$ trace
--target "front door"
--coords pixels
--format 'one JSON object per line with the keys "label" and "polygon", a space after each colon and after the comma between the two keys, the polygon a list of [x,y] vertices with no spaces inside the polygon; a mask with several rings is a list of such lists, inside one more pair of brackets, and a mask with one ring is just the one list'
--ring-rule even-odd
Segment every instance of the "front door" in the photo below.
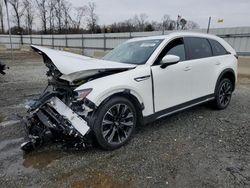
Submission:
{"label": "front door", "polygon": [[[152,65],[152,70],[154,89],[154,96],[155,112],[159,112],[163,110],[183,103],[192,100],[192,94],[190,85],[191,83],[191,68],[186,60],[186,56],[183,38],[178,38],[173,40],[168,44],[160,55],[155,65]],[[164,69],[160,67],[161,58],[168,54],[171,55],[175,55],[180,57],[180,62],[176,63],[178,64],[171,65],[165,68]]]}

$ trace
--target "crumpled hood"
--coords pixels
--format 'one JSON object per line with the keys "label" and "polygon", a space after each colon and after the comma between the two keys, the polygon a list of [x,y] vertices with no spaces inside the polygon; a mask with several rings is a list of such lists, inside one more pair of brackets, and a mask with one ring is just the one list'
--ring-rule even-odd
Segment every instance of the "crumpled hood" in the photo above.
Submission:
{"label": "crumpled hood", "polygon": [[35,50],[36,51],[41,52],[47,55],[56,67],[62,74],[67,75],[68,75],[79,72],[85,72],[89,70],[93,71],[94,70],[103,70],[120,69],[124,69],[133,68],[137,66],[132,64],[127,64],[109,61],[92,58],[85,56],[75,54],[63,51],[55,50],[39,46],[31,45],[31,48]]}

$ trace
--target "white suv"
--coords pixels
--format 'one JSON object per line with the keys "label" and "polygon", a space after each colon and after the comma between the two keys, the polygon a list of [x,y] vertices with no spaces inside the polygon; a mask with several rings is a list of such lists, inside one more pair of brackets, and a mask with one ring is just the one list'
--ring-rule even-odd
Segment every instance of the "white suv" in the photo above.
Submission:
{"label": "white suv", "polygon": [[[30,137],[38,137],[37,131],[31,129],[46,129],[54,137],[72,138],[79,145],[88,143],[93,136],[103,149],[115,149],[123,145],[129,140],[137,125],[141,123],[147,123],[176,112],[211,100],[217,109],[224,109],[229,105],[232,93],[234,91],[237,78],[237,55],[233,48],[221,38],[212,35],[186,32],[176,32],[165,36],[158,36],[132,39],[119,46],[109,53],[101,60],[35,46],[31,47],[42,54],[46,65],[49,69],[47,74],[50,78],[49,83],[51,90],[47,90],[43,95],[29,106],[28,126]],[[33,145],[39,145],[44,138],[39,134],[39,143],[33,139]],[[23,148],[30,144],[25,143]]]}

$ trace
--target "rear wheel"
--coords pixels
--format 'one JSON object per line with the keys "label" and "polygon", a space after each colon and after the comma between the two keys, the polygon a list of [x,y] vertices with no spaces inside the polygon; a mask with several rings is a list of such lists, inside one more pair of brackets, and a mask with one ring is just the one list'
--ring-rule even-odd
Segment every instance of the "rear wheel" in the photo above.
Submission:
{"label": "rear wheel", "polygon": [[232,81],[227,78],[225,78],[221,80],[217,88],[216,89],[214,104],[215,108],[221,110],[227,108],[231,100],[231,98],[233,90],[233,86]]}
{"label": "rear wheel", "polygon": [[137,121],[137,115],[136,110],[134,106],[128,99],[121,97],[112,98],[102,105],[99,108],[96,115],[96,119],[94,123],[93,130],[98,143],[103,149],[112,150],[120,147],[129,141],[135,129]]}

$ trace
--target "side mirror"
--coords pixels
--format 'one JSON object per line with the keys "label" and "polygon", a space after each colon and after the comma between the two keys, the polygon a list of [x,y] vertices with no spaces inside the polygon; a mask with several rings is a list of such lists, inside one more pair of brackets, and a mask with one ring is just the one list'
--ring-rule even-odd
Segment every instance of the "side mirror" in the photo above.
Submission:
{"label": "side mirror", "polygon": [[179,62],[180,61],[180,57],[173,55],[167,55],[163,57],[161,62],[161,66],[159,67],[164,68],[168,67],[167,66],[175,64]]}

